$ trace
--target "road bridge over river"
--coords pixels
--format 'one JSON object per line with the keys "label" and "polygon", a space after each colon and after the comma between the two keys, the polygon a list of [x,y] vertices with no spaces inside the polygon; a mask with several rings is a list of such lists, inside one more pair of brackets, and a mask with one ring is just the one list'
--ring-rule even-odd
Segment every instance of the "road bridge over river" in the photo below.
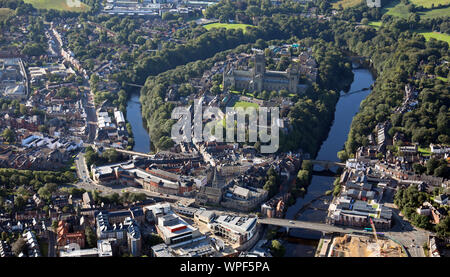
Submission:
{"label": "road bridge over river", "polygon": [[[133,151],[116,148],[111,147],[103,146],[104,149],[113,149],[117,151],[118,152],[130,155],[134,155],[139,156],[146,158],[155,158],[155,155],[153,154],[148,154],[140,152]],[[95,145],[88,143],[84,143],[84,147],[89,147],[89,146],[93,147]]]}
{"label": "road bridge over river", "polygon": [[320,231],[324,233],[345,233],[364,232],[364,230],[347,226],[341,226],[331,225],[323,223],[309,222],[296,220],[292,220],[279,218],[258,218],[258,222],[261,224],[273,225],[274,226],[285,227],[289,233],[289,229],[294,228],[306,229],[311,230]]}

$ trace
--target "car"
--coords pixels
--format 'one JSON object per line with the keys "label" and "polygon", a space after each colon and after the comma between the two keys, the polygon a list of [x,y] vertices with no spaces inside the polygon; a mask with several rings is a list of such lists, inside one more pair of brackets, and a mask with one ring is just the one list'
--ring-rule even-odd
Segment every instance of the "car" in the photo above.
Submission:
{"label": "car", "polygon": [[295,222],[291,220],[288,221],[290,222],[288,223],[295,224]]}

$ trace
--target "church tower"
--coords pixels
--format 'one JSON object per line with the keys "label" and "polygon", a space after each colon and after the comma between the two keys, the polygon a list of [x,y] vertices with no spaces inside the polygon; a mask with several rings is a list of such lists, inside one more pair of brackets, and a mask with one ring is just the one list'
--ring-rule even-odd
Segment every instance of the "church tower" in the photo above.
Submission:
{"label": "church tower", "polygon": [[255,54],[253,57],[254,68],[253,69],[253,75],[254,77],[258,75],[264,76],[265,72],[265,57],[264,53],[255,53]]}
{"label": "church tower", "polygon": [[288,91],[291,93],[297,93],[298,84],[299,80],[299,70],[298,65],[297,63],[293,63],[287,70],[288,78],[289,85],[288,83]]}
{"label": "church tower", "polygon": [[254,64],[253,71],[252,90],[256,91],[261,92],[263,88],[264,79],[265,71],[265,56],[263,52],[259,53],[258,51],[253,57],[253,62]]}

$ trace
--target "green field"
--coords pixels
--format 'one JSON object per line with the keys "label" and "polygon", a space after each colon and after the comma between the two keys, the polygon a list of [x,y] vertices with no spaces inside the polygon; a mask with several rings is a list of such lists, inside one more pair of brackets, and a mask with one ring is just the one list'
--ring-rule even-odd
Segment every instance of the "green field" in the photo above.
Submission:
{"label": "green field", "polygon": [[[408,7],[404,4],[399,1],[394,1],[386,5],[383,9],[384,13],[394,16],[406,19],[412,14],[408,11]],[[450,14],[450,7],[445,7],[447,8],[439,8],[441,9],[436,8],[429,10],[425,11],[417,12],[423,19],[428,19],[449,16]],[[424,0],[423,0],[421,1],[424,2],[428,2]],[[450,1],[450,0],[446,0],[447,2]],[[419,1],[421,0],[416,0]]]}
{"label": "green field", "polygon": [[424,12],[419,12],[419,14],[421,17],[422,18],[428,19],[442,17],[446,17],[450,16],[450,7],[446,7],[448,8],[434,9]]}
{"label": "green field", "polygon": [[361,3],[366,1],[364,0],[340,0],[332,4],[332,7],[335,9],[339,8],[339,5],[341,5],[344,9],[356,6]]}
{"label": "green field", "polygon": [[391,2],[383,8],[386,14],[403,18],[408,18],[409,14],[408,7],[399,1],[393,1]]}
{"label": "green field", "polygon": [[382,22],[380,21],[371,21],[373,22],[369,22],[368,25],[375,28],[375,29],[379,29],[382,25]]}
{"label": "green field", "polygon": [[450,4],[450,0],[409,0],[410,2],[411,3],[417,6],[421,6],[427,8],[431,8],[433,3],[436,8],[439,4],[443,5]]}
{"label": "green field", "polygon": [[77,2],[77,0],[24,0],[25,4],[26,3],[32,4],[36,9],[53,9],[58,10],[65,11],[84,12],[89,10],[90,8],[89,6],[85,4],[80,2],[81,5],[78,7],[70,4],[73,3]]}
{"label": "green field", "polygon": [[419,146],[418,148],[418,152],[422,155],[425,156],[429,156],[431,155],[431,151],[429,147],[424,148]]}
{"label": "green field", "polygon": [[246,107],[251,107],[258,108],[259,106],[258,104],[249,102],[241,101],[237,101],[239,102],[236,102],[234,106],[235,108],[239,107],[248,108]]}
{"label": "green field", "polygon": [[212,24],[207,24],[202,27],[207,28],[205,29],[209,30],[213,28],[217,28],[236,29],[242,29],[244,33],[246,32],[246,28],[249,27],[253,27],[252,25],[244,24],[236,24],[218,23],[210,23]]}
{"label": "green field", "polygon": [[381,21],[372,21],[374,22],[369,22],[369,26],[380,27],[381,27],[382,23]]}
{"label": "green field", "polygon": [[449,45],[450,43],[450,35],[444,33],[432,32],[418,32],[418,33],[423,35],[427,41],[431,38],[435,38],[435,39],[447,42]]}

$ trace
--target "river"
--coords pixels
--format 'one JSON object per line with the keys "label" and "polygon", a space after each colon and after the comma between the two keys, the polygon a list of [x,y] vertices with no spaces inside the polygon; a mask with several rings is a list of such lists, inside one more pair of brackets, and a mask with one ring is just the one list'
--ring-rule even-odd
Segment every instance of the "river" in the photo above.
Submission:
{"label": "river", "polygon": [[133,151],[139,152],[146,153],[150,152],[150,137],[146,129],[144,128],[141,110],[140,96],[138,92],[133,92],[129,98],[127,103],[127,107],[126,120],[131,124],[135,145],[134,143]]}
{"label": "river", "polygon": [[[327,138],[322,145],[316,159],[321,160],[340,161],[337,157],[337,152],[342,150],[348,135],[353,117],[359,110],[360,104],[369,94],[371,90],[367,90],[356,93],[341,96],[336,106],[335,117],[334,121]],[[317,222],[324,222],[327,214],[328,203],[332,200],[332,195],[320,199],[316,201],[307,209],[296,217],[299,210],[307,203],[329,190],[333,188],[334,177],[313,176],[306,195],[297,199],[295,204],[289,207],[286,213],[286,218]],[[291,230],[290,235],[296,237],[303,237],[295,243],[286,241],[283,243],[286,249],[286,256],[295,257],[301,257],[314,256],[321,233],[317,232],[309,232],[302,230]],[[370,87],[375,80],[368,69],[353,69],[354,79],[351,85],[350,92],[359,90]]]}

